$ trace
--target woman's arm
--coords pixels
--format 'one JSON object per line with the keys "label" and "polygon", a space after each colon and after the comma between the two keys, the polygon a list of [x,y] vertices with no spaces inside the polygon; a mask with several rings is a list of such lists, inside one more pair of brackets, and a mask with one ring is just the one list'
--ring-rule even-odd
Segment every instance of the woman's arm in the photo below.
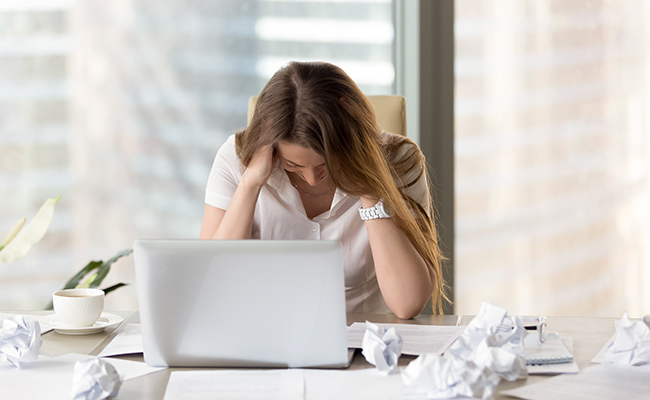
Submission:
{"label": "woman's arm", "polygon": [[[378,283],[387,305],[398,318],[405,319],[413,318],[421,312],[431,296],[434,287],[435,279],[432,268],[426,264],[408,238],[405,232],[401,229],[389,218],[380,218],[365,221],[374,262]],[[377,199],[361,196],[362,208],[369,208],[375,206]]]}
{"label": "woman's arm", "polygon": [[226,211],[206,204],[200,236],[201,239],[250,239],[252,230],[253,218],[258,196],[262,187],[270,176],[273,166],[273,149],[270,145],[261,148],[255,153],[244,173]]}

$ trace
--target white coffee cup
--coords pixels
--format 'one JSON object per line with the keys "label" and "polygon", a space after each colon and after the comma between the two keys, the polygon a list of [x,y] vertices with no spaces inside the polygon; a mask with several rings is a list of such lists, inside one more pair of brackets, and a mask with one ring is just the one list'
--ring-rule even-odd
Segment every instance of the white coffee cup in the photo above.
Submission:
{"label": "white coffee cup", "polygon": [[56,315],[57,320],[68,327],[87,327],[92,326],[100,317],[104,307],[104,301],[105,295],[103,290],[87,288],[89,289],[67,289],[58,291],[53,293],[53,305]]}

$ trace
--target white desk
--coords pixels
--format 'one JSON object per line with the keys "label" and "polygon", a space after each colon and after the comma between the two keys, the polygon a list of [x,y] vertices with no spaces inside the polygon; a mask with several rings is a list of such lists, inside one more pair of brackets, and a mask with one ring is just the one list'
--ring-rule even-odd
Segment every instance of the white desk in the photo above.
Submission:
{"label": "white desk", "polygon": [[[574,349],[574,359],[581,369],[588,367],[592,358],[615,332],[614,323],[617,318],[561,317],[547,317],[547,332],[556,332],[573,337]],[[40,353],[47,356],[55,356],[72,352],[84,354],[97,355],[117,333],[118,328],[97,334],[84,336],[71,336],[61,335],[53,331],[43,335],[43,343]],[[171,368],[124,382],[119,394],[119,399],[162,400],[170,373],[177,369]],[[398,323],[436,325],[467,325],[473,316],[421,316],[411,320],[400,320],[392,315],[349,314],[347,323],[368,321],[383,323]],[[512,388],[546,379],[546,376],[535,375],[515,382],[503,382],[498,386],[498,391]],[[366,362],[362,355],[357,354],[349,369],[375,368]],[[131,312],[110,312],[126,318],[124,324],[131,322],[139,322],[138,314]],[[119,356],[118,358],[143,362],[142,354]],[[50,313],[45,311],[10,311],[7,313],[17,313],[39,315]],[[399,365],[406,365],[416,357],[403,355],[399,361]],[[510,399],[512,398],[498,393],[494,399]]]}

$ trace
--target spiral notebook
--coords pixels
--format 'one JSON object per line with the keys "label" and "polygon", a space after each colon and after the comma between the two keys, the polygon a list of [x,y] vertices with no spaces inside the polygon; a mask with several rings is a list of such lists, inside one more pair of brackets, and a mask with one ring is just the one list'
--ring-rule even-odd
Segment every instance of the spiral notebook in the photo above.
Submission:
{"label": "spiral notebook", "polygon": [[539,342],[538,336],[533,334],[528,334],[524,340],[524,349],[527,365],[567,363],[573,362],[573,355],[562,342],[557,334],[547,334],[543,343]]}

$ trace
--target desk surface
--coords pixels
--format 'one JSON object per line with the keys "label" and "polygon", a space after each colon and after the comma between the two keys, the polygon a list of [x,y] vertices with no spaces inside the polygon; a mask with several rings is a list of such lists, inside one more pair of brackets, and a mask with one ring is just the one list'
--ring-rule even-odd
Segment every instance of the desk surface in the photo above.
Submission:
{"label": "desk surface", "polygon": [[[614,324],[615,318],[571,317],[547,317],[547,332],[555,332],[573,337],[574,351],[574,358],[580,369],[590,366],[590,361],[615,332]],[[72,336],[62,335],[52,331],[43,335],[43,343],[40,353],[49,356],[55,356],[72,352],[76,353],[96,355],[109,343],[116,334],[116,329],[92,335],[82,336]],[[159,400],[163,398],[169,374],[177,368],[171,368],[123,382],[119,399]],[[410,320],[401,320],[392,315],[348,314],[348,323],[369,321],[383,323],[438,325],[467,325],[473,317],[452,315],[438,316],[420,316]],[[500,395],[499,391],[516,387],[546,379],[544,375],[532,375],[526,379],[513,382],[501,381],[495,399],[512,399],[511,397]],[[358,353],[349,369],[357,369],[374,368]],[[125,317],[125,323],[139,323],[138,313],[130,312],[110,312]],[[142,362],[143,358],[141,354],[116,357],[119,358]],[[416,357],[401,355],[399,365],[406,365]],[[17,313],[39,315],[50,313],[41,311],[22,311]]]}

